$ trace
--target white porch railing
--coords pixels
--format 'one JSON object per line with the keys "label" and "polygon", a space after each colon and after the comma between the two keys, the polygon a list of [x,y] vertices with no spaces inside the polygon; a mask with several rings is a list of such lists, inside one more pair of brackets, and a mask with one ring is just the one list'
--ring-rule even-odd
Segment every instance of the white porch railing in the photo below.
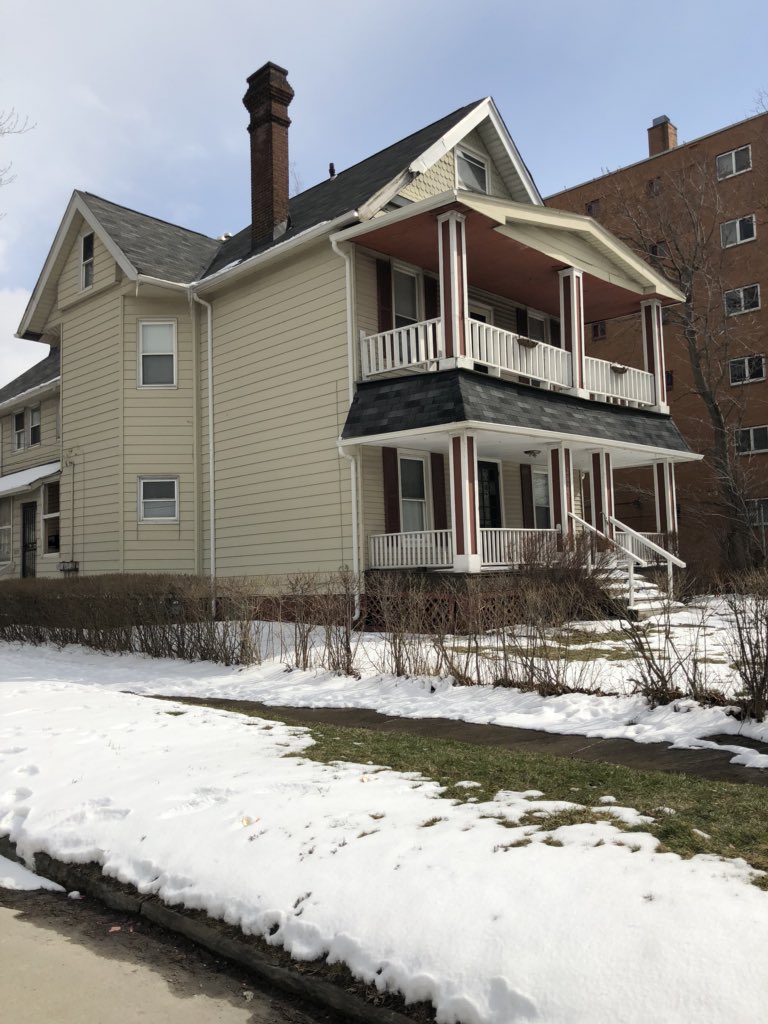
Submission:
{"label": "white porch railing", "polygon": [[443,356],[442,323],[440,317],[368,336],[361,332],[361,368],[363,378],[400,369],[433,363]]}
{"label": "white porch railing", "polygon": [[468,323],[468,341],[469,355],[472,360],[508,372],[568,388],[572,387],[572,365],[570,353],[562,349],[543,343],[534,341],[485,323],[469,318]]}
{"label": "white porch railing", "polygon": [[585,389],[601,397],[618,399],[643,405],[651,406],[655,404],[655,382],[653,374],[643,370],[621,366],[605,360],[585,357]]}
{"label": "white porch railing", "polygon": [[531,529],[481,528],[482,566],[501,566],[531,564],[541,564],[550,561],[557,551],[558,530]]}
{"label": "white porch railing", "polygon": [[452,529],[400,533],[392,533],[371,536],[369,546],[370,567],[376,569],[399,568],[450,568],[453,564],[453,542]]}
{"label": "white porch railing", "polygon": [[619,544],[630,552],[640,561],[651,563],[660,563],[666,560],[664,556],[649,545],[652,544],[662,549],[670,542],[670,535],[663,533],[650,533],[632,534],[620,529],[616,529],[616,538]]}

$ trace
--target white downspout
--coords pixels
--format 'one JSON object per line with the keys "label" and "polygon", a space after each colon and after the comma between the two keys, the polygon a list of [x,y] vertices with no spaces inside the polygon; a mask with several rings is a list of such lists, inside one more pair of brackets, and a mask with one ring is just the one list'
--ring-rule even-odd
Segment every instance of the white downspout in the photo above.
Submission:
{"label": "white downspout", "polygon": [[208,434],[209,483],[209,519],[210,577],[213,582],[216,576],[216,528],[215,505],[215,456],[214,421],[213,364],[213,327],[212,304],[200,298],[191,288],[189,292],[191,298],[205,308],[207,313],[207,378]]}
{"label": "white downspout", "polygon": [[[334,252],[345,261],[346,311],[348,371],[348,399],[351,406],[355,393],[354,353],[355,331],[354,304],[355,282],[353,253],[347,245],[342,249],[337,241],[332,238],[331,245]],[[350,461],[351,485],[352,566],[355,583],[355,599],[354,620],[358,621],[361,611],[361,599],[359,583],[360,566],[359,547],[358,488],[357,456],[348,454],[346,450],[340,448],[338,452]]]}

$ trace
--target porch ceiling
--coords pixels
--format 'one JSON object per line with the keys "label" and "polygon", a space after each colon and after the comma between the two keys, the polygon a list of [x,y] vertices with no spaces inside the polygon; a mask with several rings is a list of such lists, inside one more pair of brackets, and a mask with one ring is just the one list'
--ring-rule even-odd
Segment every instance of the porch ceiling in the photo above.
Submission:
{"label": "porch ceiling", "polygon": [[[357,241],[381,253],[439,273],[437,216],[451,208],[459,210],[466,215],[467,272],[469,285],[556,316],[560,316],[558,271],[576,262],[554,255],[561,244],[560,232],[539,232],[526,226],[515,228],[499,227],[499,220],[461,204],[455,203],[436,210],[431,209],[410,217],[390,222],[388,218],[381,218],[381,227],[372,226]],[[586,323],[638,313],[641,299],[649,296],[595,276],[586,270],[586,250],[577,264],[584,269],[584,302]],[[595,251],[589,255],[593,264],[603,257]],[[621,278],[620,272],[614,267],[614,278]]]}

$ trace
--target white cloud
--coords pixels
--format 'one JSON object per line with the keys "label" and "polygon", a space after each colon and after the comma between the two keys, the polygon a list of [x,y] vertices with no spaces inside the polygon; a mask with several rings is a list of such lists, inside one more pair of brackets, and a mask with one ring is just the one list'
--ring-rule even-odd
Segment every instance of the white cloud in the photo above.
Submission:
{"label": "white cloud", "polygon": [[0,289],[0,388],[8,383],[47,355],[50,348],[46,345],[17,339],[13,337],[29,300],[30,294],[25,288]]}

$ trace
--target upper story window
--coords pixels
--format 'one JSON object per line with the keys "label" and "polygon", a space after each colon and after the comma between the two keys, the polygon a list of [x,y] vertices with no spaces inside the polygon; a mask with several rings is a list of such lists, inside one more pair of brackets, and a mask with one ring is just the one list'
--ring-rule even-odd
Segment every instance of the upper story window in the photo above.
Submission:
{"label": "upper story window", "polygon": [[604,340],[607,335],[606,323],[603,319],[592,323],[591,328],[591,336],[593,341]]}
{"label": "upper story window", "polygon": [[528,327],[527,336],[531,339],[543,343],[548,342],[548,317],[544,314],[539,313],[529,310],[528,313]]}
{"label": "upper story window", "polygon": [[144,522],[173,522],[178,521],[178,480],[174,478],[140,478],[139,483],[139,521]]}
{"label": "upper story window", "polygon": [[41,410],[39,406],[29,410],[29,445],[33,446],[41,443]]}
{"label": "upper story window", "polygon": [[176,321],[140,321],[139,326],[139,387],[176,387]]}
{"label": "upper story window", "polygon": [[0,499],[0,564],[5,564],[11,562],[12,540],[12,499],[8,498],[6,499]]}
{"label": "upper story window", "polygon": [[730,247],[748,241],[753,240],[756,236],[756,228],[755,217],[754,214],[726,222],[720,225],[721,241],[722,248]]}
{"label": "upper story window", "polygon": [[747,454],[768,451],[768,426],[759,426],[741,429],[736,430],[736,443],[738,454]]}
{"label": "upper story window", "polygon": [[750,521],[752,525],[764,527],[768,526],[768,498],[747,499],[747,506],[749,511]]}
{"label": "upper story window", "polygon": [[585,204],[585,211],[588,216],[597,217],[600,212],[600,199],[593,199]]}
{"label": "upper story window", "polygon": [[26,440],[25,417],[25,413],[23,410],[14,414],[13,418],[14,438],[14,450],[20,450],[24,448]]}
{"label": "upper story window", "polygon": [[659,196],[663,190],[662,182],[660,177],[655,177],[648,180],[646,184],[646,194],[650,197]]}
{"label": "upper story window", "polygon": [[725,310],[727,316],[732,316],[756,310],[760,308],[760,292],[758,283],[748,286],[729,290],[724,293]]}
{"label": "upper story window", "polygon": [[744,384],[765,379],[765,359],[763,355],[750,355],[729,360],[729,373],[731,385]]}
{"label": "upper story window", "polygon": [[488,166],[485,159],[464,149],[456,149],[456,161],[457,177],[459,186],[477,192],[488,193]]}
{"label": "upper story window", "polygon": [[93,283],[94,255],[94,234],[90,233],[82,237],[81,244],[81,287],[84,289],[91,287]]}
{"label": "upper story window", "polygon": [[651,244],[648,246],[649,254],[652,258],[659,259],[664,259],[668,258],[670,254],[669,247],[666,241],[662,240]]}
{"label": "upper story window", "polygon": [[751,146],[747,145],[719,155],[716,159],[717,179],[722,180],[741,173],[751,170],[752,165],[751,156]]}
{"label": "upper story window", "polygon": [[392,275],[394,328],[398,328],[408,326],[419,321],[419,277],[417,273],[400,269],[393,269]]}

